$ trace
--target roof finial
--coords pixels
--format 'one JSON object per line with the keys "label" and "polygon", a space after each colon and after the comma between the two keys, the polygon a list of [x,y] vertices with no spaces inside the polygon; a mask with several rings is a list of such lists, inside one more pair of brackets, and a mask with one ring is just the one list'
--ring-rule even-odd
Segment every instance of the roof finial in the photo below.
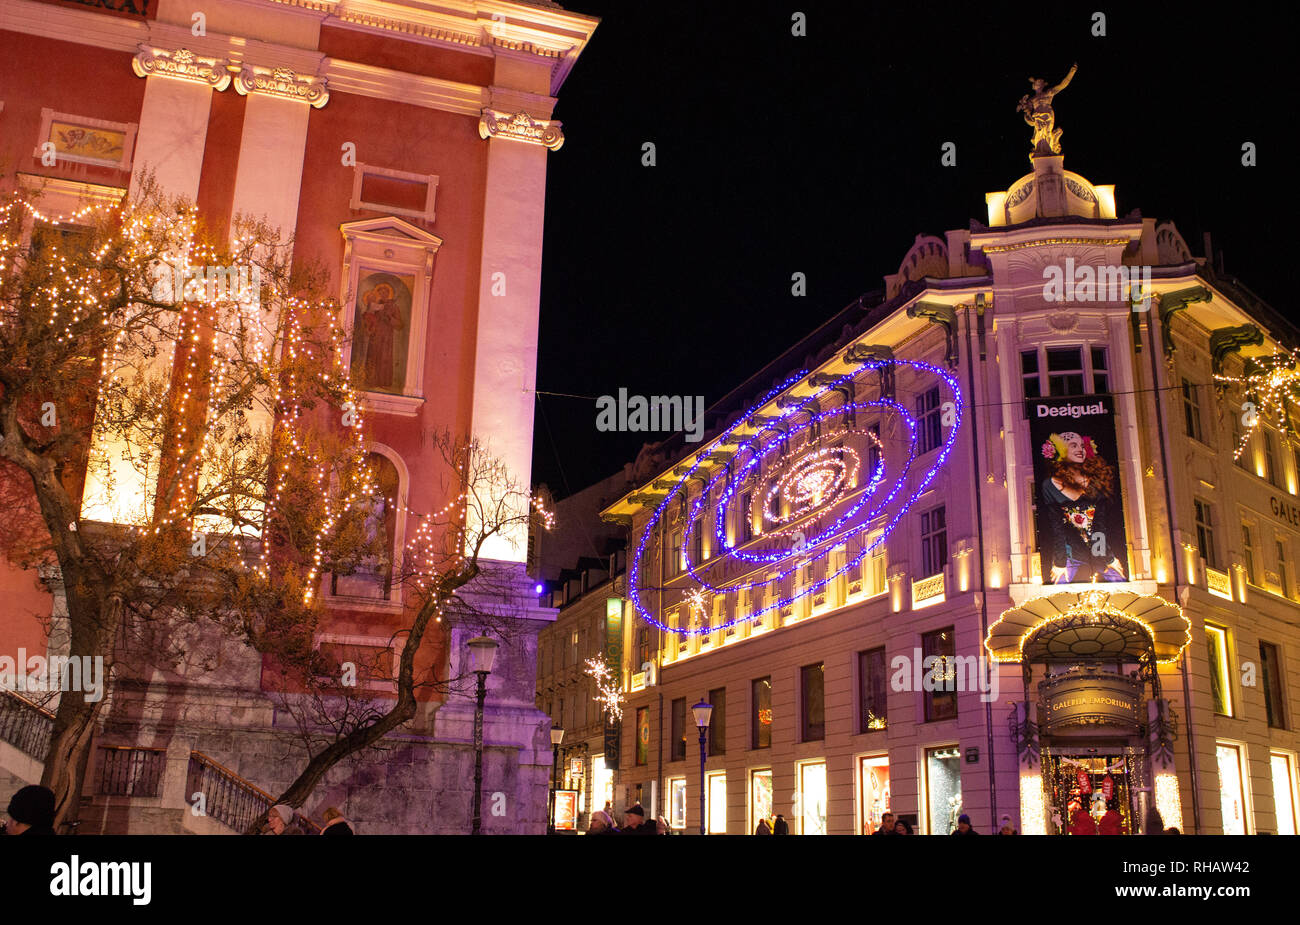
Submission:
{"label": "roof finial", "polygon": [[1022,96],[1016,110],[1024,112],[1025,122],[1033,128],[1033,138],[1034,148],[1030,156],[1032,157],[1060,154],[1060,129],[1055,128],[1052,102],[1055,95],[1068,86],[1077,69],[1077,62],[1062,81],[1054,87],[1047,89],[1045,80],[1038,78],[1029,78],[1034,91],[1032,100],[1028,95]]}

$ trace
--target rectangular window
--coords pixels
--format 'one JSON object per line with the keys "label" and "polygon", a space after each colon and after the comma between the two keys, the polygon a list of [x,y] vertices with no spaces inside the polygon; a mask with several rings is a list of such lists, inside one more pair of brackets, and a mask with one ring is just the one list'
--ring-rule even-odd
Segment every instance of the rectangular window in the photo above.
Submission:
{"label": "rectangular window", "polygon": [[1084,395],[1084,384],[1082,358],[1082,351],[1080,347],[1055,347],[1046,349],[1046,363],[1050,396]]}
{"label": "rectangular window", "polygon": [[887,711],[888,677],[885,647],[880,647],[859,653],[859,679],[860,711],[859,732],[865,733],[887,728]]}
{"label": "rectangular window", "polygon": [[1234,462],[1238,467],[1248,470],[1250,469],[1250,458],[1253,456],[1251,442],[1243,430],[1239,415],[1230,415],[1233,423],[1233,443],[1232,447]]}
{"label": "rectangular window", "polygon": [[946,540],[946,516],[945,507],[941,506],[930,511],[921,513],[922,577],[930,577],[943,571],[948,559],[948,552]]}
{"label": "rectangular window", "polygon": [[1182,378],[1182,390],[1186,435],[1199,441],[1203,441],[1202,432],[1201,417],[1197,395],[1196,388],[1188,379]]}
{"label": "rectangular window", "polygon": [[697,568],[704,558],[704,521],[702,517],[694,522],[692,533],[692,544],[691,551],[692,561]]}
{"label": "rectangular window", "polygon": [[922,455],[939,447],[942,443],[940,390],[937,386],[916,397],[916,413],[918,428],[918,455]]}
{"label": "rectangular window", "polygon": [[799,765],[800,827],[800,835],[827,835],[826,822],[827,796],[826,764],[822,761],[804,763]]}
{"label": "rectangular window", "polygon": [[1215,712],[1225,716],[1233,716],[1231,689],[1229,683],[1227,630],[1206,624],[1206,630],[1208,662],[1210,671],[1211,689]]}
{"label": "rectangular window", "polygon": [[685,829],[687,822],[687,791],[685,778],[673,778],[668,781],[669,786],[670,806],[669,824],[672,829],[679,830]]}
{"label": "rectangular window", "polygon": [[884,755],[859,758],[859,778],[860,794],[859,803],[861,815],[861,832],[865,835],[874,834],[882,825],[884,813],[890,812],[890,785],[888,756]]}
{"label": "rectangular window", "polygon": [[1278,835],[1297,835],[1298,828],[1300,809],[1297,804],[1295,757],[1288,753],[1276,752],[1271,754],[1270,760]]}
{"label": "rectangular window", "polygon": [[681,573],[683,569],[682,557],[683,535],[682,530],[676,530],[671,534],[670,546],[667,552],[668,576],[672,577]]}
{"label": "rectangular window", "polygon": [[708,732],[708,754],[713,755],[725,755],[726,728],[726,688],[718,688],[709,691],[708,701],[713,707]]}
{"label": "rectangular window", "polygon": [[1251,526],[1242,523],[1243,555],[1246,577],[1249,584],[1258,586],[1255,558],[1255,551],[1252,536]]}
{"label": "rectangular window", "polygon": [[1025,399],[1041,397],[1038,355],[1037,350],[1021,352],[1022,379]]}
{"label": "rectangular window", "polygon": [[1269,726],[1275,728],[1286,728],[1285,703],[1282,681],[1282,667],[1277,646],[1269,643],[1259,642],[1261,666],[1261,681],[1264,692],[1267,721]]}
{"label": "rectangular window", "polygon": [[1094,393],[1104,393],[1109,391],[1109,384],[1107,358],[1107,351],[1105,347],[1091,347],[1090,356],[1092,365],[1093,387]]}
{"label": "rectangular window", "polygon": [[925,722],[950,719],[957,716],[957,694],[955,688],[955,640],[954,627],[950,626],[922,635],[923,672],[929,665],[936,678],[946,678],[948,683],[942,686],[952,689],[929,691],[923,692],[925,709]]}
{"label": "rectangular window", "polygon": [[648,755],[650,736],[649,707],[641,707],[636,709],[636,719],[635,732],[636,736],[635,759],[635,764],[639,766],[648,765]]}
{"label": "rectangular window", "polygon": [[822,741],[825,737],[824,684],[824,662],[802,667],[801,672],[802,711],[801,718],[801,741]]}
{"label": "rectangular window", "polygon": [[752,491],[741,494],[738,514],[740,521],[740,537],[739,544],[749,543],[754,537],[752,521],[750,517],[752,498]]}
{"label": "rectangular window", "polygon": [[870,560],[871,564],[871,595],[880,594],[886,592],[886,544],[883,537],[875,537],[879,541],[876,546],[871,552]]}
{"label": "rectangular window", "polygon": [[773,820],[773,784],[772,769],[754,769],[750,775],[750,818],[751,826],[756,829],[761,821],[766,820],[770,825]]}
{"label": "rectangular window", "polygon": [[773,716],[771,704],[771,676],[754,680],[751,685],[752,713],[751,736],[751,748],[756,749],[770,748]]}
{"label": "rectangular window", "polygon": [[925,770],[926,804],[928,820],[928,835],[949,835],[956,829],[958,820],[963,811],[962,801],[960,751],[958,745],[927,749],[925,755]]}
{"label": "rectangular window", "polygon": [[686,735],[686,698],[677,698],[671,702],[671,760],[685,760],[687,742]]}
{"label": "rectangular window", "polygon": [[1280,470],[1278,463],[1277,436],[1270,430],[1264,427],[1265,477],[1271,485],[1280,486]]}
{"label": "rectangular window", "polygon": [[1207,567],[1217,569],[1218,565],[1213,532],[1214,526],[1213,509],[1211,504],[1196,498],[1194,504],[1198,550]]}
{"label": "rectangular window", "polygon": [[1282,595],[1287,597],[1291,597],[1291,580],[1284,542],[1280,540],[1276,542],[1276,552],[1278,567],[1279,581]]}
{"label": "rectangular window", "polygon": [[874,476],[882,460],[881,444],[879,440],[880,432],[880,423],[872,423],[868,428],[868,463],[866,477],[868,482]]}
{"label": "rectangular window", "polygon": [[1220,782],[1222,821],[1222,835],[1247,835],[1246,812],[1240,750],[1238,746],[1224,743],[1216,743],[1216,751]]}
{"label": "rectangular window", "polygon": [[726,834],[727,810],[727,800],[726,777],[725,773],[714,773],[707,776],[707,834]]}

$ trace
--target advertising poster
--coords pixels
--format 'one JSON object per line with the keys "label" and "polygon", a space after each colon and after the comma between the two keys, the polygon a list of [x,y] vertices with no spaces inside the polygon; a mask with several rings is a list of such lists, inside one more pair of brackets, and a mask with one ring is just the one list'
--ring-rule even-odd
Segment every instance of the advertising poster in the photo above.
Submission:
{"label": "advertising poster", "polygon": [[1068,397],[1026,399],[1026,413],[1029,422],[1036,496],[1036,532],[1044,584],[1128,581],[1128,553],[1120,482],[1113,400],[1108,394]]}
{"label": "advertising poster", "polygon": [[555,818],[554,823],[556,831],[560,830],[573,831],[577,825],[577,804],[578,792],[574,790],[557,790],[555,794]]}

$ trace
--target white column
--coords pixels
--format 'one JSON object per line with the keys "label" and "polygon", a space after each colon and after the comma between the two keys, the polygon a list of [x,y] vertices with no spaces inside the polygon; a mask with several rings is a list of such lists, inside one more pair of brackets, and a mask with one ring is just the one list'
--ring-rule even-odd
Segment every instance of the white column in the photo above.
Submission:
{"label": "white column", "polygon": [[203,83],[152,75],[147,78],[134,152],[130,192],[135,195],[145,171],[151,169],[162,190],[169,195],[181,195],[193,200],[198,194],[213,88]]}
{"label": "white column", "polygon": [[310,106],[305,103],[254,92],[248,95],[243,126],[233,200],[232,216],[243,213],[253,217],[264,218],[286,238],[295,230],[302,179],[302,172]]}
{"label": "white column", "polygon": [[[478,311],[471,433],[506,467],[509,477],[525,492],[530,484],[536,372],[547,147],[494,135],[489,140]],[[481,550],[484,558],[523,564],[526,556],[527,524],[523,521],[507,533],[492,537]]]}

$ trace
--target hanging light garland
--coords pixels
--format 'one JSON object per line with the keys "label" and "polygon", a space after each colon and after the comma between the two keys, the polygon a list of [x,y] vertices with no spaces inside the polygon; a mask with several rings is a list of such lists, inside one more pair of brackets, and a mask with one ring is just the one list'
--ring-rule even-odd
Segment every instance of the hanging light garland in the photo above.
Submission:
{"label": "hanging light garland", "polygon": [[602,659],[593,657],[586,659],[584,673],[596,682],[597,694],[592,699],[600,705],[610,724],[620,721],[623,716],[623,705],[625,701],[621,688],[609,666]]}
{"label": "hanging light garland", "polygon": [[1216,382],[1241,387],[1250,398],[1242,407],[1244,428],[1233,454],[1234,460],[1239,459],[1261,422],[1261,418],[1266,417],[1278,422],[1289,422],[1288,401],[1300,402],[1300,349],[1254,358],[1248,371],[1239,376],[1217,373],[1213,377]]}
{"label": "hanging light garland", "polygon": [[[869,359],[806,396],[792,401],[772,418],[755,418],[772,399],[806,379],[804,370],[778,384],[715,441],[717,445],[739,445],[733,460],[708,479],[691,505],[679,552],[687,573],[699,586],[686,593],[721,595],[779,583],[805,565],[826,559],[833,549],[857,537],[861,548],[839,568],[805,584],[789,597],[774,596],[765,606],[716,626],[673,627],[657,619],[647,605],[642,565],[648,545],[681,491],[685,497],[690,480],[705,481],[698,473],[708,456],[702,453],[668,492],[644,526],[629,577],[629,598],[640,617],[648,624],[679,635],[701,635],[760,619],[767,613],[818,591],[854,568],[883,543],[919,497],[928,490],[952,451],[962,422],[963,404],[959,381],[951,371],[919,360]],[[889,398],[851,402],[818,412],[820,397],[851,384],[857,375],[889,366],[901,366],[939,377],[951,396],[951,423],[930,467],[915,478],[913,489],[899,505],[917,454],[919,423],[907,409]],[[804,432],[825,442],[824,423],[841,421],[837,433],[862,434],[846,423],[867,410],[896,415],[908,433],[908,453],[897,475],[885,486],[886,467],[880,462],[860,495],[833,517],[854,485],[861,463],[855,449],[829,446],[791,455],[785,449]],[[746,490],[751,474],[776,469],[757,509],[752,506],[741,514],[772,524],[762,549],[741,549],[727,537],[728,511],[735,497]],[[691,550],[693,538],[716,491],[720,489],[710,511],[714,521],[714,548],[720,553],[705,563],[694,561]],[[746,581],[712,581],[709,577],[725,561],[777,568],[777,572]],[[773,510],[773,502],[782,495],[791,503],[791,514]],[[875,522],[893,506],[893,511],[882,529]],[[860,539],[874,529],[880,532],[868,543]]]}

